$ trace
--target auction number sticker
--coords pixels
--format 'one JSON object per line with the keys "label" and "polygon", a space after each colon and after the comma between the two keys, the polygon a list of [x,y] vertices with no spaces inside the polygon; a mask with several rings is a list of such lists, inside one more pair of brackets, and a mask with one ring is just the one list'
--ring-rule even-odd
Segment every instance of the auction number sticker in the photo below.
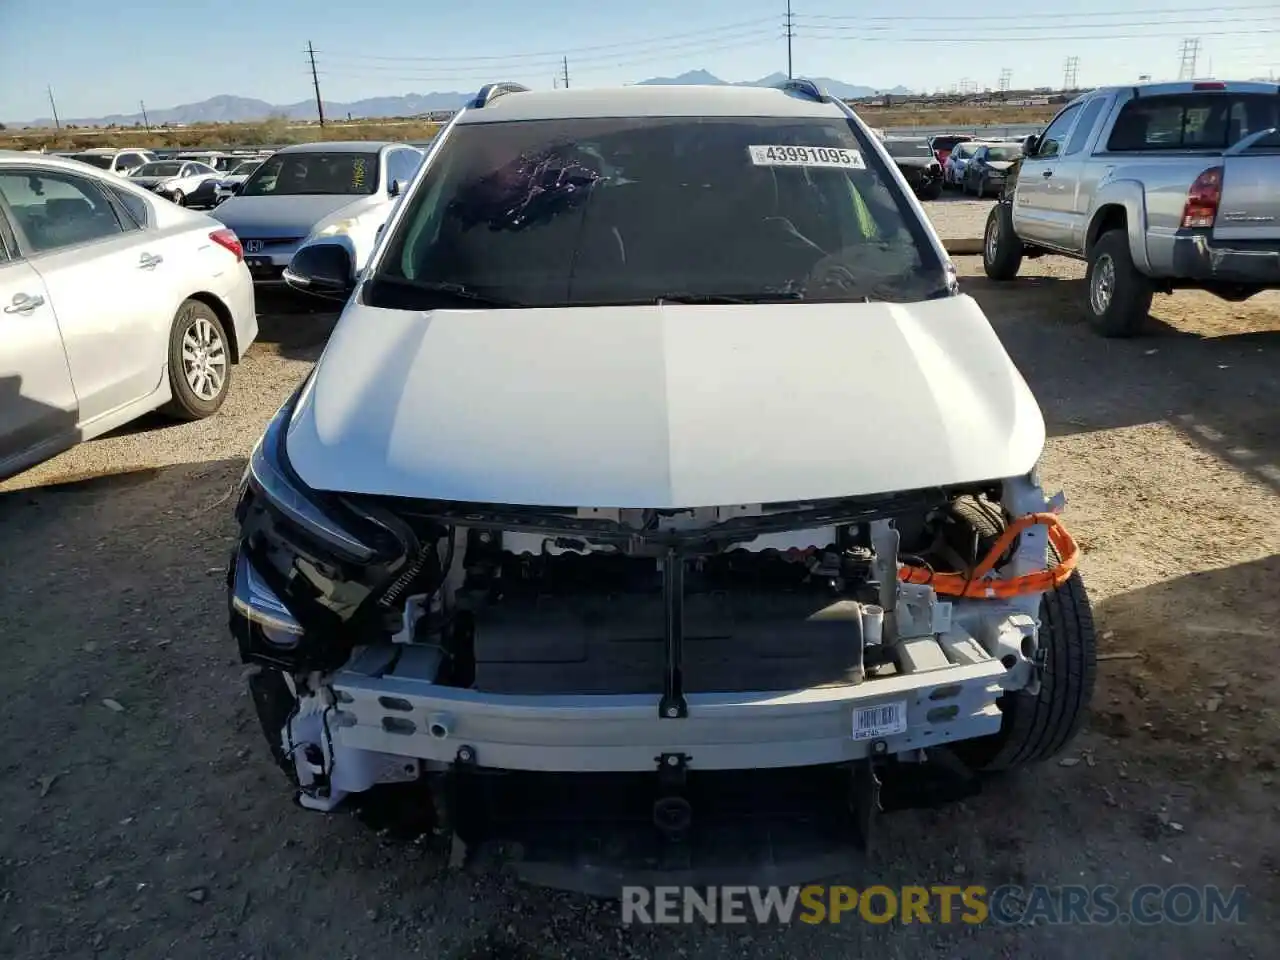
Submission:
{"label": "auction number sticker", "polygon": [[902,733],[907,730],[907,701],[903,700],[868,707],[856,708],[853,714],[853,739],[858,740],[873,739]]}
{"label": "auction number sticker", "polygon": [[865,164],[860,150],[844,148],[780,145],[752,145],[747,148],[751,161],[756,166],[780,166],[823,167],[865,170]]}

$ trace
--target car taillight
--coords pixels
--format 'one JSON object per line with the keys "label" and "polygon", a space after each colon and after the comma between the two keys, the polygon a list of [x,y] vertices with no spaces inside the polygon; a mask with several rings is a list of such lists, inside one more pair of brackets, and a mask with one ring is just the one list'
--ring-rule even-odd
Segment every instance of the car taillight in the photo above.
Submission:
{"label": "car taillight", "polygon": [[1205,81],[1193,83],[1192,89],[1197,91],[1204,90],[1226,90],[1226,83],[1219,81]]}
{"label": "car taillight", "polygon": [[225,228],[214,231],[210,235],[210,239],[232,253],[240,263],[243,259],[243,245],[233,230]]}
{"label": "car taillight", "polygon": [[1217,213],[1221,197],[1223,168],[1219,166],[1206,169],[1197,177],[1188,190],[1181,221],[1182,228],[1201,228],[1212,227]]}

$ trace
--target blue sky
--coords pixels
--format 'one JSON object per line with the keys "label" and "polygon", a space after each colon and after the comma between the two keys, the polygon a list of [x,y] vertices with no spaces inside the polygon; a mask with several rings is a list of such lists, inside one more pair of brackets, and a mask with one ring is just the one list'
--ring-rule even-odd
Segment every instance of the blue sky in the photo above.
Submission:
{"label": "blue sky", "polygon": [[[286,104],[312,96],[303,47],[314,42],[325,99],[345,102],[368,96],[471,89],[498,77],[550,88],[561,55],[567,55],[572,85],[613,85],[702,67],[728,80],[752,79],[786,68],[785,0],[656,0],[626,5],[589,0],[488,0],[482,3],[431,3],[424,0],[364,0],[350,5],[307,0],[136,0],[120,5],[99,0],[0,0],[0,119],[25,120],[49,115],[46,84],[52,84],[62,118],[136,112],[140,99],[150,108],[168,107],[226,93]],[[794,0],[794,72],[883,87],[946,88],[959,84],[996,88],[1002,67],[1010,70],[1014,86],[1061,85],[1065,57],[1076,55],[1081,86],[1130,81],[1145,73],[1157,78],[1176,78],[1182,39],[1199,37],[1199,73],[1238,77],[1280,75],[1280,1],[1268,0],[1063,0],[1045,13],[1019,13],[1020,4],[917,0],[909,5],[885,0]]]}

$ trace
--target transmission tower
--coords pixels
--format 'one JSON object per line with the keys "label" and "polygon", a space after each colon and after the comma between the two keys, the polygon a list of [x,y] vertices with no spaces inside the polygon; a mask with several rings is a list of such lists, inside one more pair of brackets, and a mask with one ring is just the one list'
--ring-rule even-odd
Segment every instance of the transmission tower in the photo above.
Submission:
{"label": "transmission tower", "polygon": [[998,89],[1001,92],[1006,92],[1010,89],[1011,79],[1011,68],[1002,68],[999,76]]}
{"label": "transmission tower", "polygon": [[1192,80],[1196,75],[1196,71],[1198,56],[1200,49],[1200,38],[1190,38],[1183,41],[1180,54],[1179,80]]}
{"label": "transmission tower", "polygon": [[1079,60],[1078,56],[1070,56],[1065,60],[1064,67],[1064,75],[1063,90],[1074,90],[1078,88],[1078,70]]}

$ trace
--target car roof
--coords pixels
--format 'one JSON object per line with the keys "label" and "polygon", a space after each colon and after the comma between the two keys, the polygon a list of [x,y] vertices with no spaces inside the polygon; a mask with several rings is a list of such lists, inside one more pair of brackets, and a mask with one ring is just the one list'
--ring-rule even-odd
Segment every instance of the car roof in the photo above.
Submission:
{"label": "car roof", "polygon": [[71,156],[60,156],[52,154],[34,154],[27,152],[0,149],[0,163],[21,163],[25,166],[33,165],[43,168],[69,171],[82,176],[87,175],[91,176],[104,172],[97,168],[86,164]]}
{"label": "car roof", "polygon": [[468,107],[457,116],[458,124],[558,119],[693,116],[729,117],[828,118],[847,116],[837,103],[817,100],[805,95],[770,87],[698,85],[634,85],[614,88],[580,88],[505,93],[481,108]]}
{"label": "car roof", "polygon": [[391,141],[323,141],[290,145],[280,149],[275,153],[342,152],[360,152],[364,153],[383,150],[392,147],[409,147],[415,150],[410,144]]}

